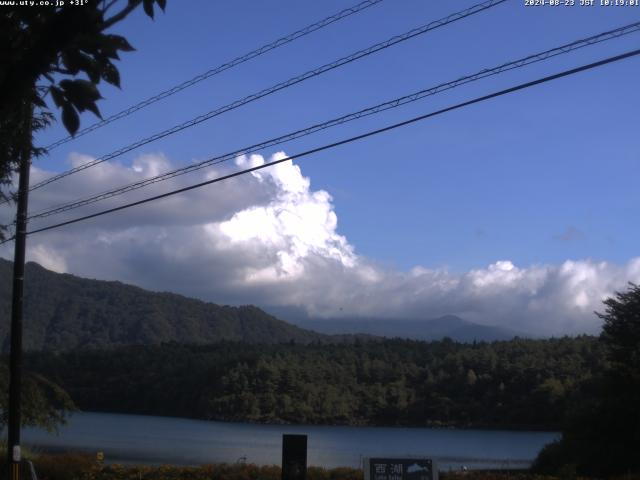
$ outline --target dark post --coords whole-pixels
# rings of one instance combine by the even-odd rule
[[[16,221],[12,302],[12,311],[10,337],[10,366],[8,437],[8,456],[9,480],[19,480],[21,455],[20,447],[21,405],[22,347],[23,291],[26,242],[26,233],[28,202],[30,164],[31,146],[31,134],[32,110],[29,104],[25,109],[23,129],[24,143],[20,159],[18,196]]]
[[[307,435],[291,435],[285,434],[283,437],[282,460],[282,480],[306,480],[307,460]]]

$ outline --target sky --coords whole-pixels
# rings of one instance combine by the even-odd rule
[[[603,299],[640,278],[637,180],[640,176],[638,123],[640,58],[634,58],[441,115],[410,126],[296,160],[297,153],[530,80],[637,48],[640,33],[633,34],[451,90],[397,109],[360,120],[98,204],[31,224],[35,228],[187,185],[274,159],[294,156],[293,161],[151,204],[28,237],[28,258],[54,270],[94,278],[123,281],[155,290],[171,291],[223,304],[256,304],[263,307],[293,307],[315,317],[429,318],[452,313],[484,324],[501,325],[540,335],[598,333]],[[525,6],[524,1],[512,0],[346,65],[33,192],[29,201],[32,212],[177,168],[509,61],[640,20],[640,7],[618,6]],[[34,162],[31,184],[348,54],[478,3],[471,1],[386,0],[368,9],[203,82],[146,109],[60,147]],[[138,11],[114,29],[138,50],[121,55],[122,90],[101,84],[100,110],[106,116],[356,3],[351,1],[246,1],[224,2],[169,0],[166,12],[151,20]],[[66,135],[60,124],[38,134],[36,142],[44,146]],[[12,245],[4,245],[0,255],[11,259]],[[96,120],[88,113],[81,118],[83,127]],[[7,221],[11,214],[6,207],[0,214]]]

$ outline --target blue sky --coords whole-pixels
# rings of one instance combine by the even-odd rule
[[[337,232],[346,238],[356,254],[383,269],[406,273],[416,266],[462,274],[506,259],[523,268],[581,260],[622,265],[638,256],[639,154],[638,120],[640,59],[635,58],[483,103],[296,162],[311,182],[311,190],[329,192],[338,221]],[[119,160],[125,168],[142,154],[164,155],[175,167],[228,151],[517,58],[640,20],[640,7],[524,6],[524,1],[514,0],[411,40],[122,156]],[[248,1],[222,2],[169,0],[166,13],[151,21],[139,11],[114,30],[126,36],[138,51],[123,55],[121,63],[122,91],[104,85],[100,108],[105,116],[355,3],[348,1]],[[208,80],[132,116],[60,147],[35,165],[42,170],[57,172],[68,168],[72,152],[97,157],[129,143],[362,48],[477,3],[469,1],[387,0],[360,13]],[[395,110],[348,124],[263,152],[265,158],[280,150],[295,153],[548,74],[637,48],[638,33],[449,91]],[[45,145],[64,136],[59,124],[36,139]],[[90,114],[82,117],[82,126],[94,122]],[[202,172],[187,179],[196,183]]]
[[[479,105],[300,161],[313,186],[332,193],[340,220],[339,228],[361,253],[404,269],[416,264],[447,265],[457,270],[477,267],[503,257],[527,264],[587,257],[621,262],[637,254],[638,226],[632,219],[640,199],[636,184],[638,176],[638,59],[631,60]],[[521,1],[512,1],[291,88],[126,155],[120,161],[129,162],[137,153],[162,151],[177,162],[186,162],[235,148],[491,66],[640,19],[640,9],[629,7],[525,7]],[[123,91],[105,88],[101,111],[106,115],[347,6],[352,2],[227,2],[170,2],[166,13],[152,22],[139,12],[117,29],[138,49],[120,62]],[[466,1],[440,2],[390,0],[207,81],[114,125],[59,148],[40,165],[52,170],[64,170],[67,151],[99,155],[383,39],[475,3]],[[458,89],[385,114],[295,142],[284,149],[292,153],[545,74],[637,47],[639,34],[633,35]],[[59,126],[41,136],[43,143],[61,136]],[[88,114],[82,122],[94,121]]]

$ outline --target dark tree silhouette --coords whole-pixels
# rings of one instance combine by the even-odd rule
[[[640,382],[640,286],[631,283],[628,292],[617,293],[615,298],[610,298],[604,301],[606,309],[604,314],[596,313],[604,321],[601,339],[607,346],[608,357],[611,363],[611,373],[629,386],[638,386]]]
[[[605,373],[603,384],[603,398],[597,425],[601,425],[601,431],[594,432],[602,451],[594,458],[602,460],[596,462],[596,473],[615,473],[640,472],[640,396],[640,286],[631,283],[627,292],[617,292],[615,297],[605,300],[606,309],[604,314],[597,315],[604,320],[601,342],[605,343],[609,367]]]
[[[100,113],[96,103],[101,97],[97,84],[102,80],[119,87],[120,75],[112,60],[119,60],[119,53],[134,50],[123,36],[107,33],[110,28],[120,22],[141,5],[148,16],[153,17],[155,3],[164,11],[166,0],[93,0],[79,5],[69,2],[62,6],[4,5],[0,11],[0,187],[10,186],[14,172],[22,165],[28,169],[27,160],[44,152],[33,144],[32,132],[47,127],[55,116],[48,110],[47,95],[60,111],[63,124],[72,136],[78,130],[80,123],[79,113],[89,110],[99,117]],[[61,420],[64,410],[71,404],[64,391],[41,377],[27,377],[23,389],[23,424],[35,423],[49,427]],[[14,195],[0,190],[0,198],[10,201]],[[7,410],[5,400],[0,397],[0,410],[5,414]],[[0,226],[0,239],[3,239],[7,226]],[[10,372],[16,376],[20,370]]]
[[[617,292],[615,296],[604,301],[605,313],[596,313],[604,322],[600,339],[605,351],[607,366],[603,373],[584,383],[575,397],[560,441],[545,448],[541,453],[536,463],[537,470],[544,473],[555,473],[570,466],[580,474],[606,476],[640,472],[640,363],[640,286],[631,283],[627,292]]]
[[[0,10],[0,123],[0,184],[7,186],[19,162],[20,152],[24,150],[25,135],[18,135],[31,120],[33,129],[45,128],[52,118],[44,98],[50,95],[53,103],[60,111],[64,126],[73,135],[80,126],[79,113],[89,110],[100,117],[97,101],[102,98],[97,85],[102,80],[119,87],[120,75],[112,60],[119,60],[119,53],[134,50],[124,37],[106,32],[141,5],[148,16],[153,18],[155,3],[164,11],[166,0],[123,0],[97,1],[93,0],[80,6],[68,4],[60,7],[6,6]],[[42,154],[42,150],[30,145],[32,155]],[[11,196],[3,193],[5,200]]]

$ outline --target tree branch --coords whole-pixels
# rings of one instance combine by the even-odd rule
[[[117,0],[111,0],[110,2],[106,3],[106,4],[103,8],[103,14],[104,14],[113,6],[119,1]]]
[[[135,0],[129,2],[129,4],[118,13],[109,18],[105,20],[102,26],[101,31],[103,31],[109,28],[113,25],[119,22],[128,16],[143,0]]]

